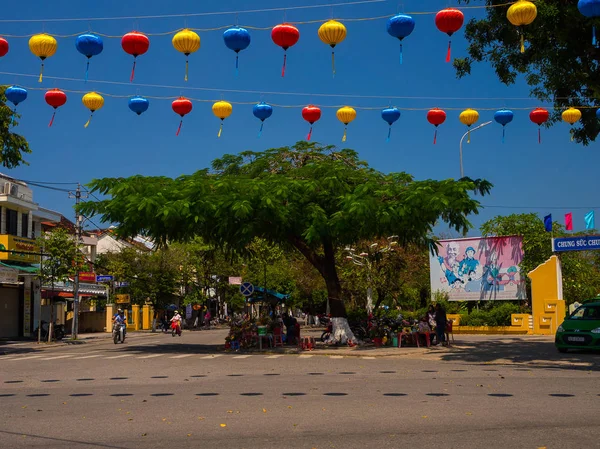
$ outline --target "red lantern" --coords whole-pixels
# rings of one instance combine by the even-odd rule
[[[57,108],[64,105],[67,100],[67,95],[61,90],[56,88],[54,89],[48,90],[45,94],[44,98],[47,104],[53,107],[54,111],[50,122],[48,126],[51,127],[53,124]]]
[[[541,143],[541,125],[545,123],[549,118],[549,113],[546,109],[542,108],[537,108],[530,112],[530,120],[534,123],[538,125],[538,143]]]
[[[276,26],[272,29],[271,36],[274,43],[279,46],[283,48],[284,52],[284,59],[282,71],[282,78],[285,74],[286,63],[287,55],[287,49],[291,47],[297,43],[300,36],[299,31],[297,28],[290,24],[283,23]]]
[[[6,55],[8,53],[9,49],[9,44],[7,40],[3,38],[0,37],[0,57],[2,57]]]
[[[427,120],[435,126],[434,142],[432,143],[436,144],[437,138],[437,130],[438,126],[444,123],[446,119],[446,115],[445,111],[437,108],[432,108],[427,114]]]
[[[134,76],[136,64],[136,58],[141,55],[147,52],[150,44],[149,39],[146,35],[140,32],[136,31],[132,31],[132,32],[125,34],[122,38],[121,44],[124,51],[134,57],[133,67],[131,73],[130,82],[134,81]]]
[[[435,23],[437,28],[444,33],[446,33],[450,37],[462,27],[464,22],[464,14],[460,10],[453,8],[447,8],[438,12],[435,17]],[[446,62],[451,62],[451,40],[450,38],[447,53]]]
[[[305,121],[309,122],[311,126],[306,140],[309,141],[311,140],[312,132],[312,125],[321,118],[321,109],[318,107],[313,105],[309,105],[304,107],[302,111],[302,116]]]
[[[184,97],[180,97],[172,102],[172,107],[173,111],[181,116],[181,120],[177,131],[175,136],[178,136],[182,127],[183,117],[192,111],[193,106],[191,101]]]

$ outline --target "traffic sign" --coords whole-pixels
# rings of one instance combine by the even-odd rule
[[[254,287],[251,283],[247,282],[245,282],[240,285],[240,293],[245,296],[247,297],[251,296],[254,292]]]
[[[129,286],[129,282],[115,282],[114,284],[115,288],[127,287]]]
[[[101,282],[109,282],[113,281],[114,277],[111,275],[96,275],[96,282],[100,283]]]

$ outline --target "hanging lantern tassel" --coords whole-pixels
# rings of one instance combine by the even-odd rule
[[[522,27],[520,27],[521,43],[520,52],[523,54],[525,51],[525,45],[524,32],[524,28]]]
[[[594,24],[592,28],[593,34],[592,42],[593,46],[597,47],[598,46],[597,43],[596,32],[596,28]]]
[[[538,143],[541,144],[541,127],[539,127],[538,130]]]
[[[134,60],[131,74],[130,78],[130,82],[133,82],[134,78],[135,71],[136,65],[136,56],[134,56]]]
[[[181,118],[180,123],[176,132],[176,136],[178,136],[180,133],[182,126],[183,118],[182,120]]]
[[[313,129],[312,124],[309,130],[309,134],[308,132],[307,139],[305,140],[310,141],[311,139]]]
[[[92,119],[94,111],[92,111],[89,118],[87,122],[85,123],[84,128],[87,128],[89,125]]]
[[[235,67],[236,69],[235,74],[236,78],[238,76],[239,62],[239,53],[236,53],[236,63]]]
[[[451,38],[449,41],[447,53],[446,59],[446,63],[449,63],[451,60]]]
[[[403,64],[403,45],[401,40],[400,43],[400,64]]]
[[[51,122],[50,120],[48,127],[52,127],[56,112],[56,108],[55,107],[53,114],[51,118]]]
[[[433,144],[435,145],[437,142],[437,127],[435,128],[434,137]]]
[[[345,126],[344,130],[343,139],[342,137],[342,142],[345,142],[347,138],[347,126]],[[346,123],[345,125],[347,125]]]
[[[284,52],[284,58],[282,70],[282,77],[284,77],[285,73],[286,66],[287,54],[288,53]]]
[[[262,134],[264,123],[264,121],[261,121],[261,124],[258,135],[258,138],[260,138]]]
[[[332,51],[332,67],[333,77],[335,77],[335,54],[333,50]]]
[[[186,57],[186,65],[184,81],[188,81],[189,62],[188,57],[189,57],[189,53],[185,53]]]
[[[571,134],[570,141],[573,142],[574,140],[574,130],[572,127],[570,130],[570,136]]]
[[[220,128],[218,134],[218,138],[220,138],[222,133],[223,127],[223,121],[221,121]]]
[[[392,127],[390,126],[388,131],[388,135],[386,141],[387,142],[389,142],[391,137],[391,133]]]
[[[468,138],[467,143],[470,144],[470,128],[469,126],[468,133]]]
[[[39,77],[38,82],[41,83],[42,83],[43,79],[44,63],[44,59],[42,58],[41,68]]]
[[[503,126],[502,142],[504,145],[505,141],[505,127]]]

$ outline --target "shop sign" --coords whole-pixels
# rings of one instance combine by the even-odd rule
[[[130,299],[130,295],[128,294],[119,294],[115,295],[117,304],[127,304],[131,302]]]
[[[14,269],[12,269],[5,267],[0,267],[0,283],[12,284],[16,284],[18,281],[18,271]]]
[[[0,260],[14,261],[30,263],[39,263],[40,259],[39,250],[35,240],[26,238],[9,235],[0,235]]]

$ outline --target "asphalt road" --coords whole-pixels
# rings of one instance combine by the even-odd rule
[[[115,345],[105,339],[74,345],[38,348],[25,344],[4,348],[6,355],[0,357],[0,447],[5,448],[181,448],[216,447],[220,449],[247,448],[391,448],[416,447],[476,449],[487,448],[598,448],[600,435],[597,417],[600,410],[599,356],[594,354],[556,354],[549,339],[514,340],[485,337],[464,337],[454,350],[412,352],[402,349],[399,357],[377,357],[375,352],[323,356],[316,352],[297,355],[224,353],[215,351],[223,339],[223,331],[204,331],[173,338],[169,335],[144,334],[132,336],[125,345]]]

